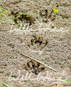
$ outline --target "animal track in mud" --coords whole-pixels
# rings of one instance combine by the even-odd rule
[[[46,23],[50,21],[48,20],[54,21],[56,19],[57,13],[56,15],[53,11],[53,9],[49,10],[47,9],[43,9],[45,10],[40,10],[40,13],[39,14],[42,19],[42,21]],[[56,8],[60,6],[58,5],[57,3]]]
[[[33,24],[35,20],[35,18],[28,14],[21,11],[16,12],[12,11],[11,14],[12,15],[14,16],[14,20],[15,24],[17,24],[21,22],[23,22],[26,23],[24,22],[29,23],[29,26]]]
[[[29,48],[32,48],[32,49],[40,49],[40,50],[46,47],[48,43],[48,41],[47,38],[44,38],[45,37],[39,34],[38,35],[36,34],[36,35],[32,35],[31,39],[30,39],[30,42],[27,44]],[[30,43],[30,44],[29,44]]]
[[[37,75],[41,72],[45,70],[45,66],[44,68],[40,63],[38,63],[32,60],[31,60],[26,63],[24,68],[29,71],[30,71],[36,75]]]

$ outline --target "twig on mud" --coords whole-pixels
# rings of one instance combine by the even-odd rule
[[[39,63],[44,66],[47,70],[51,70],[55,72],[57,72],[57,70],[46,64],[45,64],[37,59],[30,57],[25,54],[21,53],[22,52],[17,51],[19,54],[25,57],[27,57],[27,58],[37,62],[38,63]]]

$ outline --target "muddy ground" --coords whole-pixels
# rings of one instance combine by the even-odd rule
[[[0,0],[0,7],[4,9],[8,9],[9,13],[6,19],[10,17],[12,15],[11,12],[17,13],[15,12],[23,11],[23,15],[24,13],[28,13],[31,17],[32,18],[28,21],[32,23],[31,24],[30,26],[28,22],[27,24],[27,20],[25,21],[25,25],[26,26],[17,28],[18,23],[17,25],[13,19],[13,22],[9,21],[1,21],[0,26],[0,85],[1,85],[0,87],[8,87],[8,85],[11,87],[71,87],[71,82],[65,82],[63,81],[67,80],[71,81],[71,0]],[[27,55],[29,57],[34,58],[44,63],[44,64],[48,64],[51,67],[56,70],[56,72],[52,70],[49,69],[42,72],[38,72],[38,74],[32,73],[32,70],[28,69],[28,70],[25,69],[25,65],[29,60],[30,59],[26,57],[21,54]],[[59,9],[59,13],[57,15],[53,13],[51,13],[52,9],[53,8],[57,8]],[[44,80],[43,79],[39,80],[33,80],[32,82],[31,78],[36,78],[39,76],[40,79],[43,75],[44,76],[48,78]],[[27,73],[31,74],[30,79],[26,80],[24,80],[26,75]],[[45,13],[45,10],[49,11],[48,12],[48,14]],[[32,20],[32,19],[35,19],[34,24]],[[20,72],[20,77],[19,75]],[[41,74],[40,76],[38,75]],[[23,80],[22,78],[23,76]],[[59,85],[56,85],[57,84]]]

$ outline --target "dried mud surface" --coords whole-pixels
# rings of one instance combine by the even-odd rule
[[[9,12],[14,11],[22,10],[28,12],[31,16],[35,10],[37,14],[35,18],[40,21],[39,23],[37,22],[30,27],[26,30],[18,29],[13,28],[11,24],[7,23],[3,24],[0,24],[0,80],[3,81],[7,82],[11,87],[48,87],[71,87],[71,83],[70,86],[68,83],[66,84],[58,80],[59,78],[64,79],[71,80],[71,28],[71,0],[4,0],[0,1],[0,7],[6,8],[9,9]],[[18,71],[22,72],[21,73],[21,76],[26,74],[28,71],[30,74],[29,70],[25,71],[24,65],[29,59],[22,55],[19,53],[21,53],[30,57],[32,57],[39,60],[44,63],[47,64],[59,72],[56,73],[56,72],[49,70],[48,71],[48,75],[51,79],[53,76],[53,78],[57,80],[54,81],[47,80],[43,81],[36,81],[38,80],[31,81],[29,80],[21,82],[19,81],[10,81],[6,80],[10,75],[12,72],[12,77],[17,78],[18,76]],[[43,10],[47,8],[49,11],[49,15],[50,13],[51,8],[52,8],[56,7],[58,4],[58,10],[59,8],[60,12],[58,16],[56,16],[54,21],[51,21],[51,18],[49,19],[51,23],[55,23],[54,24],[54,28],[52,28],[52,24],[50,24],[48,27],[48,23],[45,23],[41,21],[45,18],[39,16],[39,11],[43,9]],[[38,76],[33,74],[35,73],[32,73],[33,78]],[[41,76],[42,74],[44,76],[45,71],[41,72]],[[37,40],[40,39],[40,41]],[[64,18],[61,17],[63,16]],[[57,84],[59,85],[54,85]]]

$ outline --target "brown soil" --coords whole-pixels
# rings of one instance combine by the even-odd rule
[[[2,82],[0,87],[7,87],[5,83],[4,85],[4,81],[6,83],[12,87],[71,87],[71,83],[65,83],[61,80],[69,80],[71,81],[71,29],[71,0],[30,0],[5,0],[7,1],[2,0],[0,4],[0,7],[5,8],[7,8],[9,11],[9,16],[11,15],[11,11],[15,11],[16,12],[20,10],[20,11],[26,12],[32,16],[32,18],[36,19],[34,23],[30,26],[26,25],[25,29],[17,29],[15,25],[5,22],[7,23],[0,24],[0,81]],[[31,74],[31,78],[37,78],[39,74],[42,74],[38,77],[40,78],[43,76],[48,78],[44,80],[42,79],[38,81],[39,80],[22,80],[21,82],[21,78],[22,76],[26,76],[27,73]],[[42,69],[46,67],[41,64],[40,63],[40,68],[36,61],[32,62],[34,63],[30,62],[28,66],[28,62],[30,61],[31,61],[30,59],[22,55],[27,55],[28,57],[33,58],[53,68],[52,71],[50,68],[43,70],[45,69]],[[53,8],[56,8],[56,6],[59,10],[59,14],[57,15],[52,14],[50,17],[52,7]],[[16,79],[19,75],[19,71],[20,73],[20,78],[17,80],[13,80],[13,78]],[[48,11],[48,16],[45,12],[46,8]],[[36,16],[34,17],[34,11],[36,12]],[[55,71],[53,69],[54,69],[58,72],[53,72]],[[11,78],[9,80],[10,75],[11,75]],[[40,13],[41,11],[42,15],[40,15]],[[12,76],[11,74],[12,73]]]

